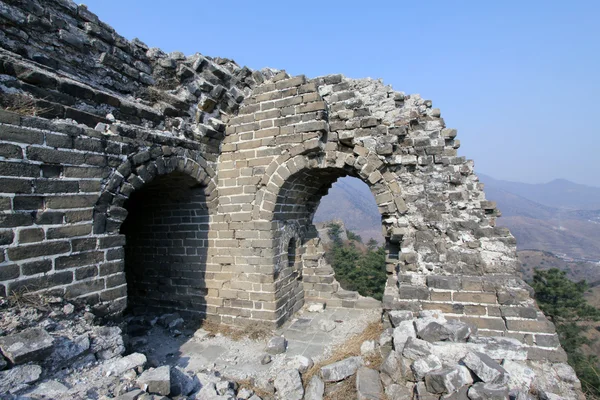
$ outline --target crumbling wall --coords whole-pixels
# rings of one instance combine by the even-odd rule
[[[123,310],[126,300],[126,238],[119,232],[128,215],[127,200],[158,177],[175,172],[189,176],[201,190],[205,205],[194,208],[205,213],[208,229],[192,228],[207,240],[186,248],[206,255],[176,272],[180,283],[187,267],[199,280],[171,289],[177,308],[206,315],[226,323],[243,323],[255,319],[281,325],[308,299],[325,301],[331,306],[370,307],[378,304],[340,289],[331,268],[324,262],[323,250],[311,221],[319,201],[334,181],[343,176],[357,176],[369,185],[380,210],[388,257],[384,309],[442,309],[452,317],[477,324],[482,334],[514,336],[531,346],[530,357],[562,357],[554,329],[536,307],[528,287],[517,275],[515,240],[506,229],[494,226],[498,211],[485,197],[471,162],[457,155],[456,130],[446,127],[438,109],[417,95],[407,96],[371,79],[352,80],[336,75],[312,79],[269,70],[254,72],[226,59],[163,53],[138,41],[126,41],[84,7],[67,0],[39,1],[0,3],[0,18],[5,27],[0,35],[0,89],[7,107],[16,97],[30,99],[29,110],[45,119],[4,112],[0,113],[0,207],[0,287],[3,292],[49,289],[67,297],[82,297],[108,312]],[[192,301],[195,295],[205,298],[200,302]]]

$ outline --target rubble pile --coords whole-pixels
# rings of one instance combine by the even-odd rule
[[[192,368],[181,367],[176,358],[169,361],[149,358],[148,340],[160,331],[172,337],[186,336],[200,342],[212,335],[203,329],[193,330],[179,314],[164,314],[160,316],[135,316],[120,320],[119,326],[113,321],[100,321],[85,305],[69,302],[57,297],[29,296],[17,302],[13,298],[1,301],[2,315],[0,322],[0,398],[5,399],[194,399],[252,400],[267,399],[323,400],[351,379],[358,399],[425,400],[471,399],[574,399],[582,397],[580,382],[568,364],[527,360],[526,346],[512,338],[479,336],[474,325],[447,318],[439,311],[422,311],[415,315],[410,311],[392,311],[386,316],[385,327],[378,340],[364,341],[360,347],[360,353],[332,363],[321,361],[315,374],[313,359],[300,355],[287,355],[287,340],[281,336],[274,336],[267,340],[261,351],[251,355],[257,364],[274,362],[268,377],[256,375],[244,380],[226,377],[211,364]],[[380,364],[371,360],[383,360]]]

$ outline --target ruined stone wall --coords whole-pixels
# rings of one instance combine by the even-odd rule
[[[530,289],[517,275],[515,240],[506,229],[495,227],[496,205],[486,200],[471,161],[457,155],[457,131],[446,127],[438,109],[418,95],[407,96],[371,79],[356,80],[334,75],[312,79],[274,71],[252,71],[226,59],[163,53],[136,40],[127,42],[86,8],[65,0],[0,3],[0,20],[6,27],[0,36],[0,89],[5,106],[15,108],[16,99],[26,99],[30,111],[44,118],[1,112],[0,117],[0,285],[3,295],[20,290],[48,289],[66,297],[83,297],[108,313],[124,309],[128,293],[142,305],[150,302],[233,324],[259,320],[279,326],[308,300],[325,301],[329,306],[372,307],[380,304],[339,288],[331,266],[327,265],[312,219],[320,200],[337,178],[355,176],[369,185],[382,215],[382,231],[386,240],[388,277],[383,304],[384,309],[442,309],[450,317],[478,324],[481,334],[513,336],[531,346],[530,357],[562,357],[554,330],[532,301]],[[165,190],[171,193],[175,177],[185,177],[181,183],[195,194],[180,193],[174,201],[162,203]],[[198,219],[182,230],[183,218]]]

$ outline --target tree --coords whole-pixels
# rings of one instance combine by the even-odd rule
[[[554,268],[547,270],[535,270],[532,285],[535,291],[535,297],[541,309],[551,321],[555,324],[561,345],[567,353],[569,363],[575,370],[582,383],[582,387],[589,396],[600,396],[600,366],[597,355],[587,355],[582,352],[581,346],[592,342],[582,334],[589,328],[581,323],[587,321],[600,321],[600,310],[588,304],[584,296],[589,287],[585,281],[573,282],[566,277],[566,272]]]
[[[346,233],[349,240],[352,240],[357,242],[362,243],[362,237],[354,232],[349,230],[346,230]]]
[[[341,225],[334,222],[332,222],[327,225],[328,229],[327,233],[335,245],[341,245],[342,242],[341,237]]]
[[[378,243],[375,239],[371,238],[367,243],[367,248],[372,251],[376,249],[378,247]]]

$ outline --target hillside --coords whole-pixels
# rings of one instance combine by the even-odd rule
[[[486,187],[486,194],[491,194],[488,189],[499,190],[516,195],[546,206],[571,210],[600,210],[600,188],[575,183],[562,179],[556,179],[550,182],[542,184],[532,184],[499,180],[484,174],[478,173],[481,182],[485,183]]]
[[[379,243],[383,243],[383,236],[381,232],[381,218],[374,197],[366,184],[357,178],[347,177],[338,179],[329,191],[327,196],[324,196],[313,219],[314,223],[320,223],[332,220],[342,220],[346,228],[360,235],[365,243],[371,238],[375,239]]]

